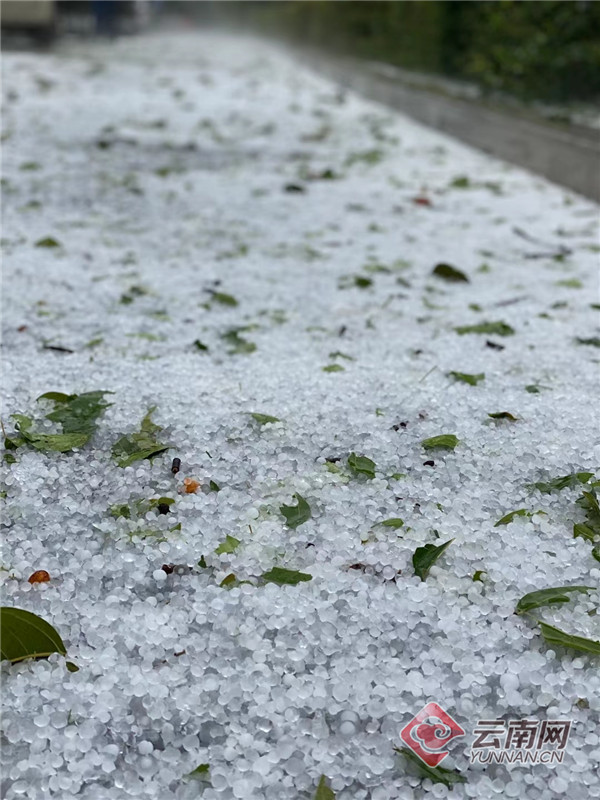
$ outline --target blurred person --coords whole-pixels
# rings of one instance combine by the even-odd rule
[[[91,4],[95,22],[96,31],[98,35],[103,35],[112,38],[116,36],[117,28],[116,22],[119,3],[112,0],[92,0]]]

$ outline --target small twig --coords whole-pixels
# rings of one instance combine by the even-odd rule
[[[428,377],[431,373],[438,369],[437,365],[435,365],[417,382],[417,386],[424,382]],[[401,400],[400,399],[400,404],[404,403],[406,400],[412,396],[417,389],[412,389],[414,390]]]
[[[48,350],[50,350],[58,352],[62,352],[70,354],[74,353],[75,351],[71,349],[60,346],[47,345],[43,345],[43,349]]]
[[[572,254],[572,250],[564,245],[558,245],[556,250],[555,246],[542,241],[531,235],[519,227],[513,227],[513,232],[520,237],[529,242],[540,245],[551,250],[551,252],[529,253],[525,253],[525,258],[531,259],[544,258],[551,258],[559,256],[565,257]]]

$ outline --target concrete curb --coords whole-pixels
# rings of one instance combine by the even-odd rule
[[[421,123],[449,134],[472,146],[543,176],[592,200],[600,201],[600,131],[579,126],[555,124],[540,117],[486,105],[480,101],[454,95],[435,87],[419,86],[406,80],[404,70],[382,69],[380,65],[348,59],[334,59],[304,52],[300,54],[300,59],[322,74],[370,99],[378,101],[404,113]]]

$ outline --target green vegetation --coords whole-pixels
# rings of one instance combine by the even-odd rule
[[[515,611],[516,614],[522,614],[547,605],[568,603],[571,598],[568,593],[577,592],[593,591],[593,587],[581,586],[571,586],[569,587],[558,587],[545,589],[532,592],[525,595],[518,601]]]
[[[407,748],[394,748],[395,751],[405,757],[422,779],[428,779],[434,783],[440,783],[450,788],[453,784],[466,782],[466,778],[457,771],[448,769],[440,766],[436,767],[430,767],[418,756],[411,750]]]
[[[425,450],[440,449],[454,450],[460,440],[453,434],[444,434],[428,438],[422,441],[421,445]]]
[[[540,626],[540,630],[546,643],[553,647],[560,647],[569,649],[573,649],[579,652],[590,653],[596,655],[600,655],[600,642],[583,637],[567,633],[555,627],[538,620]]]
[[[285,517],[287,526],[294,529],[296,528],[311,518],[311,508],[307,501],[300,495],[297,493],[293,495],[297,502],[297,506],[288,506],[284,505],[280,506],[280,510],[283,516]]]
[[[262,579],[267,582],[271,582],[280,585],[290,585],[294,586],[301,582],[306,582],[312,580],[312,576],[306,573],[304,573],[279,567],[273,567],[272,569],[262,574]]]
[[[432,0],[428,2],[371,2],[361,1],[340,5],[335,2],[246,3],[238,1],[220,4],[219,14],[226,18],[230,15],[244,26],[287,38],[296,43],[312,45],[374,61],[390,63],[404,68],[444,75],[477,83],[484,91],[508,93],[526,100],[535,99],[562,103],[576,100],[595,100],[600,93],[600,3],[571,3],[549,0],[532,3],[499,0],[493,3]]]
[[[66,654],[66,648],[58,632],[50,624],[40,617],[26,610],[10,607],[1,607],[0,612],[0,625],[2,632],[2,641],[0,649],[0,658],[15,663],[28,658],[46,658],[53,653]]]
[[[432,544],[427,544],[422,547],[417,548],[413,556],[412,561],[415,574],[423,581],[425,581],[431,568],[455,539],[451,539],[441,545],[437,546]]]
[[[463,282],[469,282],[469,279],[465,273],[449,264],[445,263],[439,263],[434,268],[431,274],[448,282],[452,282],[456,283]]]
[[[164,452],[170,448],[169,444],[160,443],[154,436],[163,429],[151,421],[151,417],[156,407],[152,406],[148,411],[141,423],[139,432],[121,436],[112,447],[112,452],[119,466],[126,467],[138,460],[151,458]]]
[[[263,425],[276,423],[280,421],[280,419],[274,416],[269,415],[256,412],[250,412],[250,416],[258,423],[262,426]]]
[[[485,373],[471,374],[454,371],[450,371],[447,375],[453,378],[457,381],[466,383],[473,386],[477,385],[481,381],[485,379]]]
[[[363,456],[358,456],[353,452],[348,457],[348,466],[350,469],[356,476],[363,475],[370,479],[374,479],[376,466],[374,461],[367,457]]]
[[[475,325],[461,326],[456,327],[455,330],[459,335],[472,334],[507,336],[512,335],[515,333],[514,329],[509,325],[501,321],[493,322],[488,322],[487,321]]]
[[[566,488],[575,488],[580,484],[588,483],[595,475],[589,472],[579,472],[557,478],[544,482],[538,482],[531,484],[529,488],[535,488],[545,494],[551,493],[555,491],[560,491]]]
[[[43,452],[65,452],[84,446],[95,432],[98,416],[111,405],[103,401],[104,395],[112,393],[107,391],[94,391],[81,394],[68,395],[57,392],[48,392],[40,396],[37,400],[49,400],[54,403],[54,410],[46,415],[46,419],[60,424],[63,429],[62,433],[47,434],[33,431],[33,418],[22,414],[12,414],[18,434],[14,436],[6,436],[4,442],[6,448],[12,451],[25,443]]]

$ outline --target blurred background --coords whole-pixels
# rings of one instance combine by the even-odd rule
[[[173,24],[227,25],[277,37],[299,46],[308,46],[473,83],[481,92],[511,95],[525,100],[564,104],[576,101],[595,102],[600,98],[600,3],[589,0],[562,0],[474,2],[433,0],[382,2],[339,2],[312,0],[293,0],[289,2],[210,2],[143,0],[2,0],[2,33],[27,34],[44,43],[64,35],[128,35],[167,20]]]
[[[349,88],[403,112],[417,120],[508,161],[523,166],[594,199],[600,200],[600,3],[587,0],[492,1],[432,0],[355,2],[310,0],[273,1],[119,0],[1,0],[2,40],[4,50],[34,49],[64,52],[69,43],[97,40],[143,35],[147,32],[190,32],[223,28],[243,34],[278,41],[295,56],[342,87]]]

